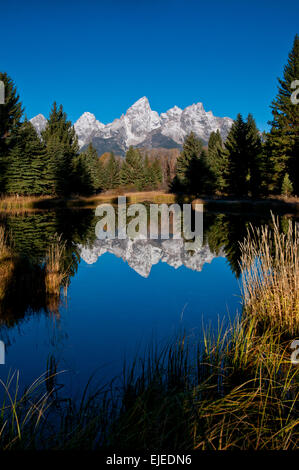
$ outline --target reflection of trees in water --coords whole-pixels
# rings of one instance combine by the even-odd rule
[[[27,316],[44,312],[59,317],[59,311],[63,298],[63,290],[66,290],[72,276],[76,273],[80,259],[76,243],[86,243],[94,241],[94,211],[83,210],[79,211],[61,210],[20,215],[6,214],[0,218],[0,224],[8,235],[10,255],[0,261],[0,323],[9,326],[13,326]],[[58,249],[58,257],[53,256],[53,247]]]
[[[21,215],[5,214],[0,219],[0,226],[5,227],[5,233],[9,234],[11,255],[0,261],[0,324],[10,327],[31,315],[43,312],[58,318],[61,305],[63,301],[63,290],[67,289],[71,278],[76,273],[80,259],[78,244],[92,246],[95,239],[95,226],[98,219],[94,214],[94,210],[61,210],[33,213]],[[236,214],[204,212],[204,241],[213,253],[219,254],[220,250],[224,250],[230,266],[236,277],[240,275],[239,261],[240,257],[240,244],[246,235],[249,224],[258,225],[270,222],[270,213],[268,218],[243,214]],[[49,258],[49,252],[58,239],[63,249],[58,259],[50,267]]]
[[[257,227],[266,224],[272,226],[271,216],[270,211],[268,217],[256,215],[239,213],[237,214],[206,212],[208,213],[204,213],[204,240],[209,246],[212,252],[218,254],[222,248],[224,251],[229,264],[234,274],[238,277],[241,275],[239,263],[241,254],[240,249],[240,242],[243,242],[248,232],[250,225]],[[281,224],[282,230],[288,226],[287,217],[281,217]]]

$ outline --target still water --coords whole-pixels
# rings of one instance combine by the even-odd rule
[[[239,242],[243,240],[249,224],[258,225],[269,222],[270,218],[239,214],[204,212],[204,246],[195,252],[185,252],[182,240],[97,240],[95,236],[96,219],[94,210],[82,209],[34,212],[21,215],[1,214],[0,224],[8,235],[12,245],[13,259],[1,259],[0,268],[0,338],[5,344],[6,350],[5,365],[0,365],[0,376],[3,381],[11,371],[19,370],[22,383],[28,385],[44,372],[50,357],[54,358],[58,371],[66,371],[59,376],[58,382],[75,397],[80,393],[93,373],[96,383],[106,383],[121,373],[125,358],[128,364],[154,341],[161,345],[174,337],[177,332],[184,331],[191,338],[201,337],[203,324],[215,330],[219,322],[227,321],[241,311],[239,268]],[[65,247],[59,270],[66,273],[56,294],[49,294],[45,286],[46,259],[50,244],[57,238],[57,233]]]

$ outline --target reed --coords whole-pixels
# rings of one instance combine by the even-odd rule
[[[299,436],[298,397],[298,367],[290,362],[289,343],[282,342],[282,336],[269,328],[263,337],[257,333],[256,317],[244,320],[236,319],[227,329],[219,328],[218,334],[205,333],[203,339],[198,341],[181,334],[165,345],[151,345],[142,358],[136,359],[131,366],[124,366],[123,378],[110,386],[98,387],[93,392],[88,382],[79,402],[62,396],[56,383],[57,366],[54,360],[49,362],[44,389],[37,397],[33,386],[23,396],[9,392],[9,386],[4,386],[6,397],[0,421],[0,449],[26,448],[61,449],[98,449],[147,451],[155,448],[155,452],[167,449],[178,452],[195,450],[293,450],[298,448]],[[35,382],[42,387],[42,379]]]
[[[260,228],[250,227],[247,238],[241,245],[241,260],[242,282],[244,305],[244,314],[250,316],[256,316],[262,328],[269,326],[278,329],[291,337],[299,333],[299,235],[297,227],[290,220],[284,232],[280,228],[278,220],[273,217],[273,230],[267,226]]]
[[[13,255],[11,244],[3,226],[0,226],[0,302],[4,299],[8,286],[10,283],[13,276],[15,262],[15,258]]]
[[[62,241],[62,237],[56,234],[53,241],[50,245],[47,252],[45,268],[45,280],[46,292],[50,295],[59,296],[61,288],[63,284],[67,277],[67,270],[64,266],[64,260],[66,247],[66,243]]]
[[[9,255],[10,251],[6,233],[5,234],[5,230],[3,226],[0,226],[0,260],[1,260]]]
[[[51,196],[31,196],[5,195],[0,197],[0,209],[4,211],[8,211],[27,210],[32,209],[40,203],[51,199]]]
[[[111,429],[110,446],[124,450],[133,447],[141,451],[151,448],[158,450],[169,449],[183,451],[195,449],[206,450],[245,450],[294,449],[298,447],[299,423],[297,408],[298,392],[298,368],[290,363],[290,352],[287,344],[282,344],[281,339],[276,332],[268,330],[267,334],[261,337],[257,334],[256,319],[244,322],[237,319],[231,327],[215,336],[205,335],[203,347],[199,347],[196,354],[185,336],[168,345],[162,353],[146,354],[137,368],[137,362],[126,375],[120,416]]]

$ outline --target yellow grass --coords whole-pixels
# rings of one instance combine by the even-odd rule
[[[278,221],[273,216],[273,230],[266,226],[256,229],[251,228],[247,238],[241,245],[241,266],[243,277],[244,310],[247,315],[255,315],[264,326],[268,325],[279,329],[287,334],[294,335],[299,332],[299,233],[297,227],[290,220],[285,234],[281,229]]]
[[[98,203],[105,202],[117,202],[117,198],[120,196],[125,196],[128,203],[133,203],[147,201],[158,203],[171,203],[175,202],[176,198],[175,194],[170,194],[163,191],[145,191],[139,192],[125,191],[117,189],[113,190],[110,190],[101,194],[88,197],[78,197],[77,201],[84,202],[88,205],[94,205]],[[75,204],[76,202],[76,198],[70,201]]]
[[[12,252],[5,231],[4,227],[0,226],[0,302],[4,298],[6,291],[8,285],[12,277],[14,269],[14,265]]]
[[[65,242],[62,241],[61,236],[56,236],[55,239],[48,248],[46,265],[45,270],[45,278],[46,292],[51,295],[59,296],[62,285],[68,273],[64,270],[63,261],[65,250]]]
[[[33,209],[36,205],[42,201],[44,201],[52,199],[51,196],[22,196],[12,195],[10,196],[4,196],[0,197],[0,209],[4,211],[27,209]]]

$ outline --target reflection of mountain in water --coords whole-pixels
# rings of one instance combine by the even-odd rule
[[[152,266],[161,261],[166,263],[176,269],[181,266],[184,266],[195,271],[201,271],[205,263],[210,263],[217,255],[212,252],[207,244],[193,251],[186,251],[184,245],[185,241],[182,239],[157,240],[145,239],[127,239],[123,240],[115,239],[107,239],[105,240],[96,240],[91,248],[83,245],[78,245],[81,257],[86,263],[91,264],[95,263],[99,257],[106,253],[111,253],[127,262],[130,267],[143,277],[148,277],[150,273]],[[217,256],[225,256],[222,249]]]

